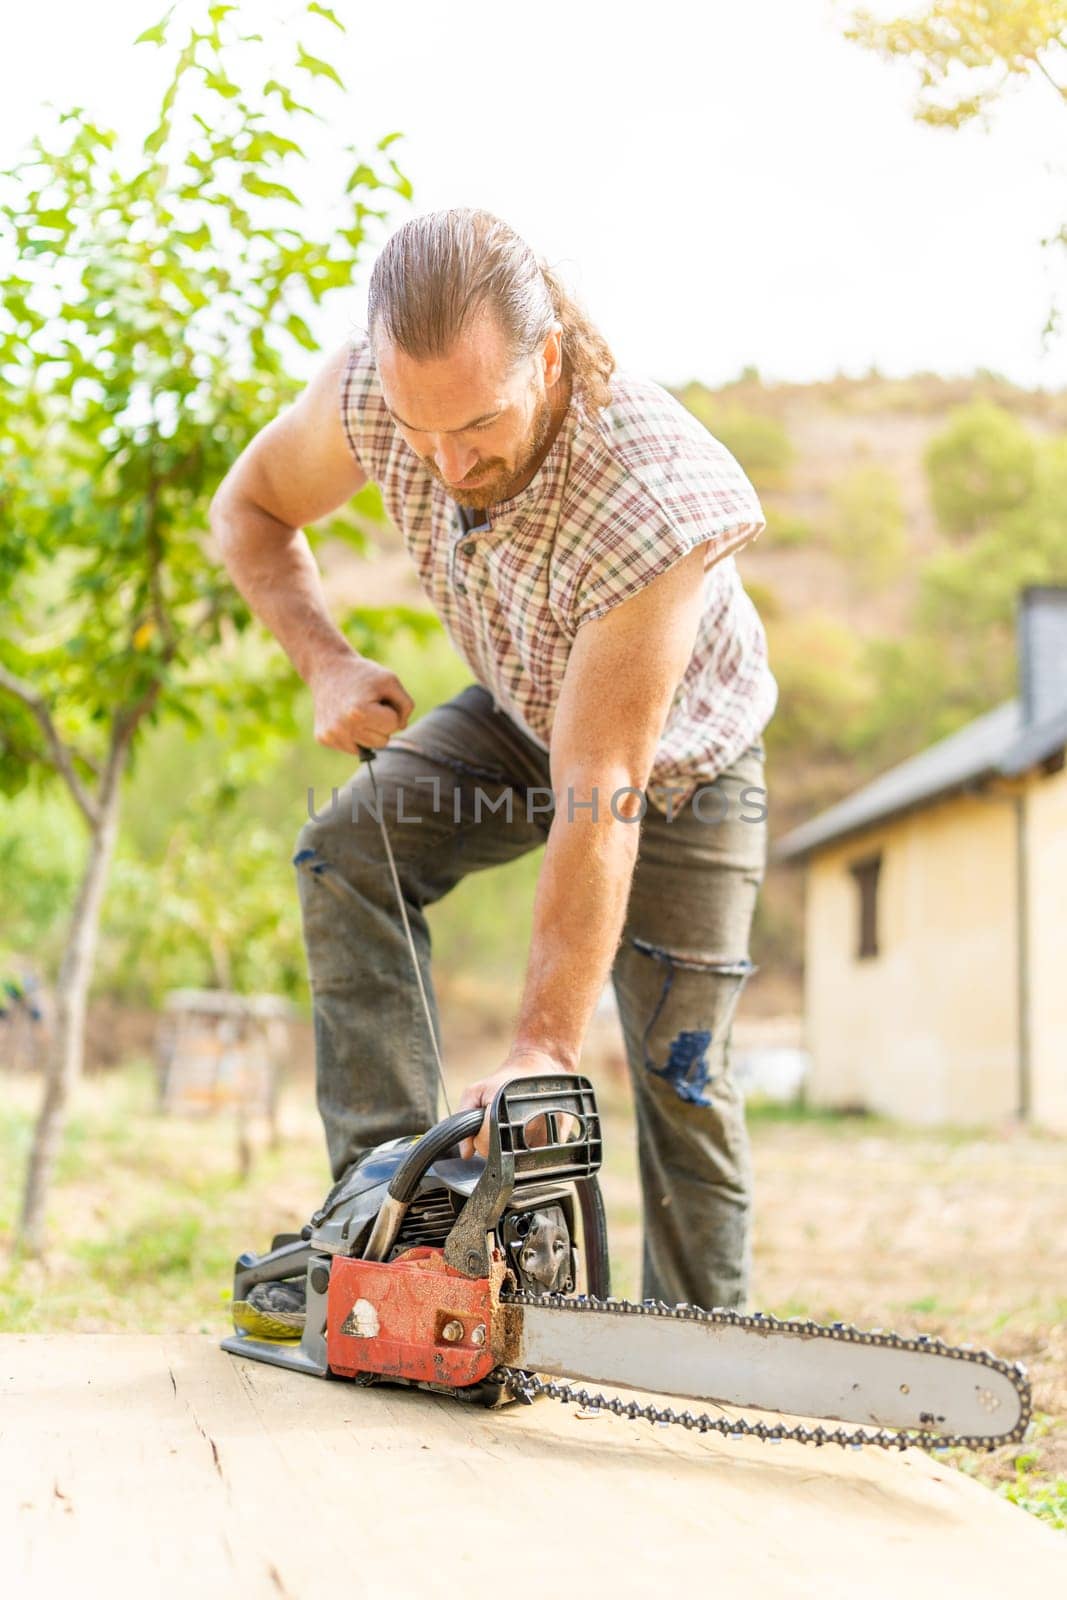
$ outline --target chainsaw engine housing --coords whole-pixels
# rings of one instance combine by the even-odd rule
[[[244,1254],[236,1261],[233,1294],[237,1332],[222,1342],[228,1352],[322,1376],[331,1372],[360,1380],[411,1383],[494,1404],[500,1390],[488,1380],[505,1347],[497,1298],[502,1288],[604,1297],[610,1290],[605,1218],[597,1177],[601,1154],[600,1124],[591,1084],[579,1075],[514,1080],[498,1093],[489,1111],[489,1156],[460,1159],[456,1146],[479,1128],[482,1112],[459,1113],[423,1135],[392,1140],[364,1156],[336,1185],[299,1235],[280,1235],[264,1255]],[[255,1284],[305,1276],[307,1314],[301,1339],[258,1338],[241,1328],[240,1313]]]

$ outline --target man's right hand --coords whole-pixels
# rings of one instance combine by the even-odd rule
[[[385,747],[391,734],[406,726],[415,704],[396,675],[372,660],[354,653],[332,656],[314,670],[309,680],[314,706],[314,731],[316,740],[325,746],[355,755],[361,746],[379,749]]]

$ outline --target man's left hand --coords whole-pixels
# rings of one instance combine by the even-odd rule
[[[500,1087],[514,1079],[545,1074],[556,1075],[573,1071],[547,1052],[534,1049],[512,1051],[505,1065],[494,1074],[470,1085],[464,1091],[458,1109],[463,1110],[489,1106]],[[460,1142],[460,1155],[466,1159],[476,1152],[484,1157],[488,1157],[488,1117],[483,1117],[482,1127],[474,1139],[466,1139]]]

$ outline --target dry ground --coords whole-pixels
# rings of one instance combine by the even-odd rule
[[[911,1131],[869,1118],[833,1118],[755,1107],[750,1115],[757,1185],[754,1305],[763,1310],[967,1340],[1029,1365],[1038,1413],[1032,1442],[984,1458],[954,1452],[957,1466],[1010,1489],[1053,1521],[1067,1517],[1067,1180],[1067,1142],[1009,1128],[974,1134]],[[145,1060],[90,1077],[82,1086],[51,1205],[53,1248],[44,1263],[24,1261],[0,1268],[0,1328],[24,1331],[86,1330],[225,1331],[231,1260],[244,1247],[265,1248],[273,1231],[300,1226],[328,1187],[311,1081],[304,1071],[292,1077],[283,1096],[281,1149],[260,1149],[250,1181],[237,1182],[235,1141],[230,1119],[164,1119],[155,1112],[152,1069]],[[592,1035],[586,1058],[607,1115],[605,1189],[610,1215],[616,1293],[637,1295],[640,1215],[629,1104],[617,1046],[604,1026]],[[38,1087],[29,1078],[7,1076],[0,1085],[0,1169],[8,1178],[0,1194],[0,1249],[9,1239]],[[445,1036],[455,1104],[461,1085],[498,1063],[498,1042],[473,1023]]]

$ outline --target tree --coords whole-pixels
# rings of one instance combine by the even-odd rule
[[[957,128],[977,118],[985,118],[1012,82],[1037,74],[1067,104],[1067,89],[1061,75],[1067,67],[1067,0],[934,0],[916,15],[880,19],[864,8],[857,10],[844,36],[889,58],[906,59],[919,68],[920,84],[915,116],[931,125]]]
[[[1015,416],[990,401],[979,400],[950,412],[946,426],[929,441],[923,456],[934,511],[942,529],[953,535],[973,535],[1006,512],[1023,505],[1034,488],[1036,469],[1036,448],[1034,436]]]
[[[939,553],[926,564],[921,577],[918,624],[932,633],[969,640],[975,657],[987,659],[993,654],[989,643],[999,629],[1009,675],[1014,676],[1014,631],[1020,590],[1030,584],[1061,584],[1067,581],[1067,528],[1064,524],[1064,507],[1067,503],[1067,443],[1061,439],[1041,440],[1035,449],[1031,489],[1025,499],[1003,508],[967,546]]]
[[[260,72],[266,42],[241,31],[237,5],[212,5],[174,46],[172,12],[135,42],[173,52],[174,67],[157,122],[136,159],[119,158],[117,136],[79,107],[66,111],[1,181],[0,247],[18,266],[0,286],[0,603],[0,789],[60,781],[71,794],[87,832],[88,848],[56,984],[56,1028],[26,1182],[18,1237],[30,1251],[42,1247],[46,1193],[72,1088],[81,1071],[85,1012],[103,896],[118,831],[122,785],[145,727],[168,715],[196,724],[206,707],[224,706],[236,726],[284,716],[297,682],[281,658],[268,676],[235,677],[232,643],[249,622],[248,612],[204,547],[208,498],[241,448],[297,391],[286,367],[296,347],[316,348],[306,316],[328,296],[348,288],[363,250],[367,217],[386,217],[361,197],[379,188],[410,199],[410,185],[387,150],[398,134],[382,137],[369,160],[343,145],[337,181],[340,214],[309,238],[299,191],[312,166],[301,139],[324,119],[277,74]],[[296,41],[290,70],[309,97],[345,87],[333,66]],[[298,13],[302,36],[344,28],[332,12],[312,1]]]
[[[919,87],[914,116],[931,126],[956,129],[976,120],[988,125],[992,111],[1007,91],[1036,76],[1067,110],[1067,0],[933,0],[916,14],[880,19],[864,8],[855,11],[844,37],[889,59],[907,60],[919,70]],[[1042,243],[1067,246],[1067,222]],[[1059,315],[1055,305],[1050,311],[1045,329],[1046,337],[1057,327]]]
[[[1021,502],[1001,505],[966,541],[935,553],[920,571],[914,626],[906,639],[871,641],[865,662],[877,690],[856,729],[857,748],[869,743],[884,761],[945,736],[1015,692],[1018,674],[1016,627],[1019,593],[1026,585],[1067,583],[1067,535],[1062,512],[1067,500],[1067,444],[1060,438],[1035,439],[1030,491]]]
[[[808,611],[780,619],[774,628],[770,649],[780,692],[778,708],[768,730],[776,760],[798,763],[836,758],[870,698],[870,684],[863,670],[863,640],[847,625],[824,612]]]
[[[174,724],[149,735],[143,758],[129,784],[126,820],[101,925],[98,972],[109,993],[157,1006],[168,989],[217,987],[244,994],[265,991],[299,1000],[306,994],[307,974],[294,893],[292,859],[296,831],[310,807],[330,804],[331,786],[325,777],[316,789],[311,768],[321,763],[338,780],[346,758],[315,744],[309,716],[261,726],[244,717],[236,727],[228,716],[212,717],[199,735]],[[356,650],[392,660],[403,650],[429,665],[450,647],[439,620],[432,612],[397,605],[362,609],[344,619],[345,633]],[[256,632],[241,640],[249,655],[241,676],[260,672],[278,650],[275,641]],[[423,697],[407,672],[403,679],[417,701]]]

